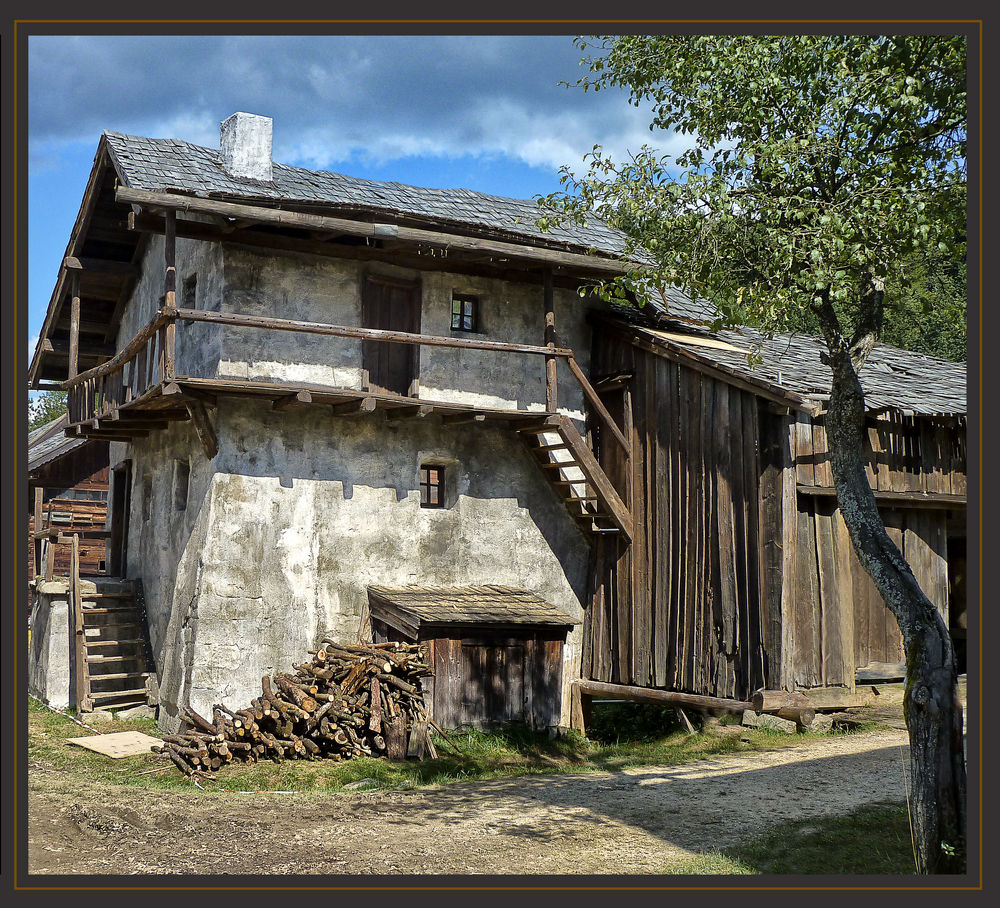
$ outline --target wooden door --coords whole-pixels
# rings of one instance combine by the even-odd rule
[[[109,511],[110,523],[110,533],[108,557],[108,573],[113,576],[127,577],[127,545],[132,479],[132,460],[125,460],[113,468],[112,501]]]
[[[513,640],[485,642],[479,641],[463,641],[461,649],[461,701],[460,724],[481,727],[502,723],[525,721],[525,655],[523,642]]]
[[[362,296],[362,327],[391,331],[420,333],[420,285],[367,275],[364,281]],[[419,347],[415,345],[364,340],[362,344],[362,364],[368,389],[376,393],[388,393],[416,397]]]

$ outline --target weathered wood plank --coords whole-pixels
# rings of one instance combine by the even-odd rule
[[[821,509],[817,507],[815,516],[817,559],[819,576],[821,635],[821,679],[824,686],[849,684],[853,666],[847,666],[845,656],[846,642],[843,638],[843,625],[839,575],[835,547],[832,509],[828,506]]]
[[[798,413],[796,419],[796,458],[798,477],[798,482],[807,485],[815,485],[815,473],[813,458],[812,420],[807,414]]]
[[[821,651],[819,613],[818,571],[813,512],[810,502],[800,500],[797,515],[798,532],[797,545],[797,588],[794,594],[795,613],[795,664],[794,679],[796,684],[806,687],[820,686],[821,678],[819,655]]]

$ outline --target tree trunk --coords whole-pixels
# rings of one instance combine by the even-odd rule
[[[920,873],[961,873],[965,871],[966,817],[966,774],[963,747],[963,714],[957,691],[957,676],[949,631],[936,607],[921,590],[911,570],[886,531],[862,463],[865,401],[851,352],[844,344],[829,344],[833,379],[827,422],[830,455],[838,503],[857,556],[896,619],[902,633],[907,663],[904,712],[910,740],[910,800]]]

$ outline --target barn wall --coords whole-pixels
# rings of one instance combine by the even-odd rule
[[[633,373],[619,400],[609,394],[607,403],[633,438],[633,458],[625,462],[610,444],[601,447],[602,463],[621,494],[631,495],[637,530],[632,545],[620,551],[616,540],[599,539],[596,544],[591,596],[584,629],[583,676],[596,680],[727,697],[746,697],[766,681],[769,658],[764,642],[771,632],[761,608],[760,483],[761,472],[758,401],[753,395],[610,337],[599,342],[594,374]]]
[[[108,480],[107,457],[105,453],[104,463],[91,473],[70,484],[67,476],[54,475],[50,481],[54,485],[45,488],[45,500],[42,509],[42,527],[56,526],[64,535],[71,535],[74,530],[104,529],[106,523]],[[80,548],[80,569],[82,574],[98,574],[105,559],[105,539],[82,536]],[[54,544],[54,576],[67,577],[70,569],[70,545]],[[35,547],[42,541],[29,538],[35,532],[33,496],[29,501],[30,512],[28,522],[29,542],[28,546],[29,580],[34,578],[36,559]],[[105,493],[103,499],[81,497],[85,493]],[[45,485],[40,481],[32,481],[32,485]],[[86,469],[94,465],[87,462]],[[41,565],[43,575],[45,566]],[[102,448],[107,451],[106,443]]]
[[[795,490],[785,501],[783,512],[787,520],[783,564],[785,576],[781,603],[792,660],[786,662],[780,681],[785,688],[854,687],[855,671],[878,663],[899,664],[905,660],[899,627],[855,555],[834,496],[817,494],[816,489],[833,489],[833,479],[823,417],[812,418],[801,413],[791,417],[769,417],[783,423],[788,434],[786,462],[793,460],[792,481]],[[965,419],[923,418],[891,413],[868,418],[867,471],[871,487],[878,493],[906,493],[966,495]],[[918,583],[948,622],[947,506],[880,500],[880,510],[889,535],[911,567]]]

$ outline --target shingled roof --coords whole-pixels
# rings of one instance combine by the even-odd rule
[[[268,182],[231,176],[223,168],[218,149],[207,148],[176,139],[153,139],[109,131],[103,132],[114,163],[124,183],[132,189],[181,192],[201,197],[262,203],[293,203],[303,205],[321,205],[328,210],[361,213],[381,213],[415,218],[437,224],[489,230],[509,237],[538,244],[557,244],[582,250],[593,249],[609,255],[620,255],[625,249],[624,235],[594,218],[584,227],[568,224],[543,232],[534,224],[542,212],[534,201],[495,196],[464,189],[433,189],[357,178],[329,172],[273,163],[273,179]]]
[[[826,347],[822,339],[807,334],[781,334],[769,339],[750,327],[710,331],[709,324],[718,311],[706,300],[694,300],[672,287],[665,293],[651,293],[640,310],[615,309],[618,320],[657,346],[676,351],[771,390],[796,398],[806,407],[822,407],[830,394],[832,379],[830,368],[819,358]],[[859,375],[869,411],[895,410],[920,415],[964,415],[967,411],[967,365],[877,343]],[[750,362],[751,351],[760,361]]]
[[[474,624],[478,627],[546,626],[567,627],[581,623],[526,590],[497,585],[454,587],[433,587],[415,586],[391,587],[372,585],[368,587],[370,613],[415,638],[421,627],[426,625],[443,626],[461,624]]]
[[[67,437],[63,431],[68,424],[68,414],[64,413],[48,423],[30,432],[28,436],[28,469],[30,473],[78,448],[88,444],[89,440],[85,437]]]

